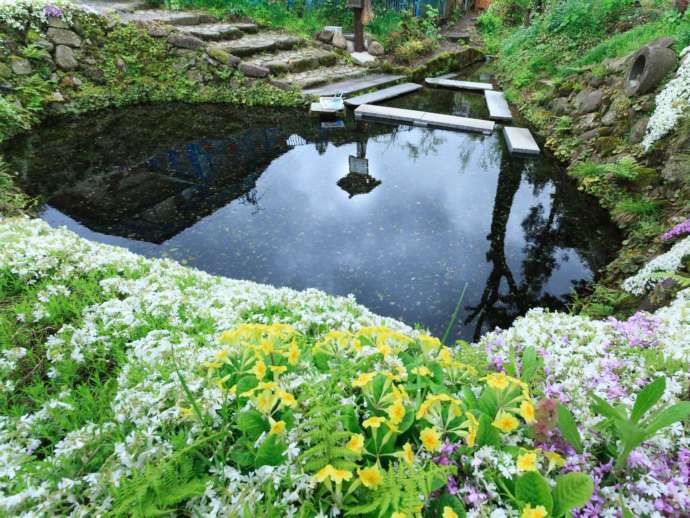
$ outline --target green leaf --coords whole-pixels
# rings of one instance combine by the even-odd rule
[[[255,467],[260,467],[265,465],[276,466],[284,462],[283,454],[287,449],[287,445],[281,441],[278,435],[269,435],[260,446],[257,452],[255,460]]]
[[[601,398],[595,395],[592,395],[592,399],[593,399],[595,403],[592,408],[599,414],[610,419],[621,419],[625,420],[626,416],[619,410],[610,405],[610,404]]]
[[[466,511],[462,503],[458,497],[451,495],[447,493],[443,493],[440,497],[436,499],[435,504],[435,508],[436,512],[433,516],[442,516],[444,507],[449,507],[457,514],[459,518],[466,518]],[[447,480],[444,480],[444,486],[447,482]]]
[[[664,377],[660,377],[645,386],[639,393],[634,404],[631,415],[631,421],[636,424],[644,415],[647,411],[655,405],[664,393],[666,386],[666,381]]]
[[[580,435],[574,417],[568,408],[559,403],[557,408],[558,420],[558,426],[563,437],[569,444],[571,444],[578,454],[582,453],[582,444]]]
[[[481,413],[478,419],[479,423],[476,440],[477,447],[490,446],[498,447],[500,444],[500,435],[498,429],[492,425],[492,420],[487,414]]]
[[[238,418],[238,427],[249,440],[254,441],[264,432],[268,432],[269,428],[268,423],[262,414],[256,410],[252,409],[241,413]]]
[[[537,354],[535,348],[530,346],[524,349],[522,356],[522,370],[520,378],[523,382],[529,382],[533,376],[536,370],[538,362],[537,358]]]
[[[258,385],[258,379],[253,375],[246,375],[240,379],[237,383],[237,387],[236,392],[238,395],[246,392],[254,388]]]
[[[478,404],[478,408],[492,419],[496,416],[498,409],[498,402],[496,392],[492,389],[488,387],[485,387],[482,392],[479,399]]]
[[[524,474],[517,480],[515,489],[517,499],[523,503],[535,506],[542,505],[550,513],[553,508],[553,501],[548,484],[544,478],[537,472],[532,471]]]
[[[690,415],[690,402],[685,401],[675,404],[660,411],[653,416],[645,427],[644,432],[647,438],[651,437],[658,431],[676,422],[686,420]]]
[[[562,516],[572,510],[583,506],[589,501],[593,494],[594,489],[594,485],[590,476],[584,473],[574,472],[557,477],[556,481],[556,485],[553,492],[554,505],[553,512],[554,517]]]

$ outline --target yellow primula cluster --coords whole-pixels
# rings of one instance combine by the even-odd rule
[[[529,387],[524,381],[501,372],[490,374],[482,378],[491,389],[495,391],[498,404],[498,411],[492,425],[504,433],[510,433],[519,427],[520,423],[515,415],[522,417],[525,423],[532,424],[536,421],[536,411],[533,400],[530,395]]]

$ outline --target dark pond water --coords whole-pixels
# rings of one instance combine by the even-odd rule
[[[8,151],[28,191],[46,201],[40,215],[52,225],[63,225],[88,238],[125,247],[148,256],[169,257],[212,273],[297,288],[315,287],[340,296],[350,293],[375,312],[423,325],[441,337],[466,284],[467,288],[451,337],[473,338],[494,326],[507,326],[517,316],[538,305],[561,309],[572,289],[586,285],[617,249],[618,235],[594,200],[580,193],[549,158],[509,158],[500,131],[488,136],[377,124],[357,125],[349,119],[343,128],[329,128],[301,113],[259,110],[238,111],[229,107],[169,105],[98,113],[85,118],[56,121],[13,143]],[[483,117],[483,97],[434,89],[396,100],[391,105]]]

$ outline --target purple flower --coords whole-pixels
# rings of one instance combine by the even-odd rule
[[[622,334],[631,347],[649,348],[657,346],[657,332],[660,324],[651,315],[639,311],[626,321],[620,321],[614,318],[610,318],[609,322],[615,330]]]
[[[50,4],[44,6],[44,13],[46,17],[51,17],[58,18],[62,17],[63,12],[62,11],[59,7],[52,5],[48,5]]]
[[[678,236],[690,233],[690,219],[686,219],[686,220],[679,224],[675,226],[669,230],[661,236],[662,241],[668,241]]]

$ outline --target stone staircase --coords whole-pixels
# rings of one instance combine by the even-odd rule
[[[75,0],[85,8],[105,16],[117,16],[122,23],[137,23],[147,27],[150,34],[160,37],[167,37],[170,44],[179,48],[196,50],[204,48],[212,59],[236,66],[246,75],[251,77],[268,78],[278,87],[308,89],[333,83],[335,89],[339,82],[361,78],[362,90],[367,88],[366,76],[370,73],[368,68],[351,64],[345,52],[338,52],[332,47],[309,41],[281,31],[264,29],[252,23],[232,23],[220,22],[212,16],[202,12],[192,11],[172,11],[147,8],[144,2],[139,1]],[[377,74],[376,86],[391,84],[399,80],[398,76],[390,76],[390,82],[381,81],[381,74]]]

